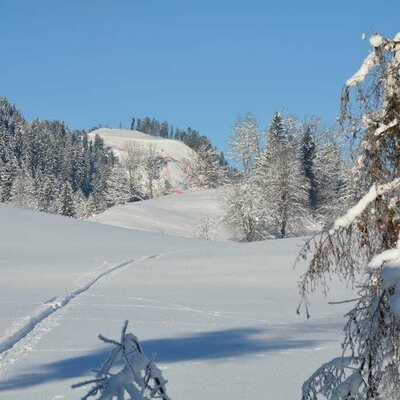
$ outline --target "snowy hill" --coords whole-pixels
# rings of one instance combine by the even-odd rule
[[[207,223],[211,231],[210,235],[213,240],[228,240],[230,235],[219,221],[221,215],[220,204],[218,200],[218,192],[214,189],[206,189],[208,190],[188,191],[178,195],[174,195],[166,196],[144,201],[115,206],[98,215],[94,216],[91,220],[105,224],[133,229],[137,229],[165,233],[178,236],[193,237],[195,236],[202,237],[202,229]]]
[[[301,269],[293,271],[291,266],[301,244],[301,239],[278,240],[248,244],[224,243],[181,238],[156,233],[131,230],[0,206],[0,301],[2,305],[0,317],[0,400],[70,400],[80,398],[86,390],[71,391],[70,385],[90,376],[89,369],[98,367],[109,351],[96,339],[98,332],[110,337],[118,337],[123,320],[130,319],[130,327],[139,338],[147,354],[158,353],[157,362],[168,381],[168,392],[172,399],[209,400],[263,398],[279,400],[299,398],[301,384],[315,368],[328,358],[339,353],[339,342],[342,336],[342,315],[347,306],[326,306],[326,300],[318,296],[313,299],[312,320],[296,316],[295,310],[298,303],[297,282]],[[346,296],[344,288],[336,287],[331,291],[339,300]]]
[[[180,189],[185,186],[186,174],[183,167],[184,160],[191,160],[195,155],[194,151],[181,141],[156,137],[137,131],[133,130],[115,129],[101,128],[93,131],[88,134],[89,139],[94,139],[95,135],[99,135],[103,139],[105,144],[113,149],[115,155],[122,159],[126,155],[128,146],[133,145],[138,148],[145,149],[152,147],[157,155],[163,158],[166,162],[166,166],[164,172],[164,177],[168,178],[174,189]]]

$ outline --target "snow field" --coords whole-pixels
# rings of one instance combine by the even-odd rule
[[[1,261],[0,302],[21,301],[19,313],[1,320],[3,333],[13,325],[28,322],[24,317],[34,315],[38,303],[62,304],[1,355],[0,399],[76,399],[85,393],[84,389],[73,391],[69,385],[91,376],[89,370],[100,365],[109,351],[96,338],[98,333],[111,337],[118,337],[123,320],[130,319],[130,329],[139,339],[148,356],[157,352],[156,362],[169,382],[167,386],[170,397],[174,399],[245,399],[257,397],[280,399],[299,398],[302,383],[323,361],[338,353],[345,306],[332,307],[320,296],[314,296],[311,311],[314,318],[307,320],[294,314],[298,303],[297,280],[302,268],[293,272],[292,264],[303,240],[291,239],[245,244],[200,241],[141,231],[130,230],[0,206],[0,247]],[[343,287],[334,288],[334,301],[350,295]],[[20,283],[23,276],[29,285]],[[131,260],[138,260],[125,265],[120,264]]]

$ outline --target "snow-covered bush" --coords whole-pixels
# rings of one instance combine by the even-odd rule
[[[361,199],[341,217],[337,219],[329,230],[307,244],[300,256],[306,258],[311,257],[310,266],[300,282],[301,294],[308,314],[307,294],[321,284],[327,290],[327,280],[332,273],[355,284],[355,279],[361,275],[361,283],[357,283],[359,297],[354,300],[354,306],[347,315],[342,355],[323,365],[304,383],[302,394],[303,400],[330,399],[400,399],[400,393],[400,223],[400,34],[391,40],[375,34],[370,41],[372,50],[357,73],[347,81],[343,95],[342,123],[359,146],[359,156],[357,166],[358,187],[365,192]],[[356,88],[356,101],[351,103],[350,88]]]
[[[193,237],[196,238],[206,240],[216,240],[217,236],[217,228],[220,221],[219,219],[210,217],[208,216],[202,216],[200,223],[196,226],[195,232],[193,233]]]
[[[219,196],[222,206],[222,221],[231,233],[234,240],[241,241],[255,241],[273,238],[268,228],[271,221],[269,211],[263,204],[259,186],[254,183],[253,179],[246,179],[229,184],[220,189]]]
[[[93,386],[81,400],[85,400],[92,396],[99,396],[97,400],[111,400],[115,398],[119,400],[124,400],[126,392],[131,400],[147,400],[155,398],[166,400],[170,399],[166,393],[165,385],[167,382],[163,377],[160,370],[154,363],[155,355],[149,360],[144,353],[136,336],[130,333],[126,333],[128,321],[125,321],[122,329],[120,341],[118,342],[99,335],[99,339],[105,343],[113,345],[114,347],[107,359],[99,369],[94,371],[96,374],[95,379],[84,381],[73,385],[72,388],[78,388],[89,385]],[[123,367],[117,372],[113,371],[118,361],[122,361]]]

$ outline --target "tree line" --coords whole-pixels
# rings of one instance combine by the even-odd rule
[[[159,155],[153,146],[139,147],[132,144],[126,148],[126,155],[119,160],[105,144],[99,135],[95,135],[94,139],[89,139],[87,131],[81,130],[72,131],[61,121],[26,121],[21,112],[4,97],[0,97],[0,203],[8,203],[19,207],[80,218],[86,218],[117,204],[146,199],[168,194],[172,188],[168,176],[164,176],[162,172],[167,163],[165,159]],[[215,187],[222,183],[221,172],[227,170],[227,164],[224,158],[205,136],[189,129],[185,131],[174,131],[187,139],[191,137],[196,139],[191,142],[196,152],[191,160],[184,160],[183,167],[187,175],[186,187]],[[146,130],[147,118],[142,130]],[[141,128],[140,122],[136,128]],[[157,134],[154,129],[151,134]]]
[[[5,98],[1,96],[0,101],[0,202],[7,202],[23,208],[30,208],[46,212],[57,213],[68,216],[78,216],[83,217],[104,208],[106,202],[107,180],[116,160],[111,150],[105,147],[101,138],[97,136],[94,141],[90,141],[85,131],[71,131],[60,121],[43,121],[35,120],[30,123],[25,120],[20,111]]]

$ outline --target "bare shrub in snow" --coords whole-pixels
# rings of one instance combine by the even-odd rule
[[[254,183],[254,179],[250,179],[237,182],[227,185],[220,189],[219,195],[222,206],[222,221],[232,233],[234,239],[240,241],[254,241],[266,239],[274,237],[269,232],[268,228],[271,221],[269,211],[263,204],[260,190],[258,185]]]
[[[244,119],[238,118],[229,141],[230,151],[230,155],[234,160],[238,162],[243,166],[244,174],[249,175],[253,167],[255,158],[260,154],[261,143],[261,135],[258,128],[257,123],[251,113],[247,113]]]
[[[327,291],[327,281],[332,273],[354,284],[357,274],[362,273],[362,283],[357,283],[358,296],[347,316],[342,356],[322,365],[303,385],[302,398],[315,400],[322,397],[332,399],[399,399],[400,381],[400,242],[400,34],[391,40],[375,34],[371,39],[372,51],[356,74],[347,81],[343,96],[342,122],[355,141],[360,144],[358,163],[358,184],[366,193],[346,214],[336,220],[331,229],[306,245],[300,256],[304,258],[311,257],[308,269],[300,282],[300,292],[308,314],[307,294],[320,285]],[[356,102],[350,102],[350,90],[353,86],[356,91]]]
[[[216,240],[217,236],[217,224],[220,222],[219,219],[213,218],[207,216],[203,216],[201,219],[199,226],[198,224],[193,235],[194,239],[195,238],[206,240]]]
[[[163,377],[160,370],[154,363],[155,355],[149,360],[144,353],[136,336],[130,333],[126,333],[128,321],[125,321],[122,329],[120,342],[99,335],[99,339],[105,343],[113,345],[114,347],[109,356],[102,366],[97,370],[93,370],[96,374],[95,379],[84,381],[73,385],[72,388],[79,388],[85,386],[92,385],[92,387],[82,399],[85,400],[92,396],[98,396],[98,400],[111,400],[114,398],[121,400],[125,399],[125,393],[129,395],[130,400],[147,400],[155,398],[166,400],[170,399],[166,393],[165,385],[167,382]],[[116,372],[113,370],[120,359],[123,364],[123,368]]]

